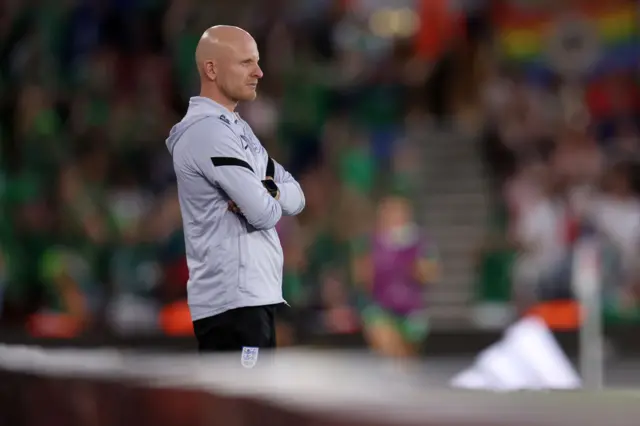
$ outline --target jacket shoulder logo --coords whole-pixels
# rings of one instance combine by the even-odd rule
[[[231,123],[229,119],[223,114],[219,116],[219,119],[228,125],[231,125]]]
[[[241,140],[248,146],[251,147],[252,151],[256,154],[260,153],[262,149],[262,147],[259,142],[258,142],[252,137],[245,135],[247,134],[244,134],[240,135]]]

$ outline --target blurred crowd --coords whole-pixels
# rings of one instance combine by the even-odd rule
[[[291,303],[318,314],[304,316],[313,328],[353,330],[357,322],[349,306],[350,246],[373,222],[372,198],[388,193],[410,195],[411,145],[402,143],[403,127],[415,76],[406,76],[407,63],[414,59],[412,44],[373,35],[360,15],[349,12],[344,1],[286,3],[248,4],[250,14],[238,17],[239,8],[193,1],[42,1],[27,2],[3,1],[0,16],[2,105],[0,123],[2,146],[1,190],[3,217],[0,234],[1,320],[8,327],[26,327],[35,335],[73,336],[86,331],[132,333],[180,330],[176,317],[185,319],[185,286],[188,276],[173,167],[163,142],[171,126],[181,118],[189,98],[199,91],[193,53],[203,29],[220,22],[243,25],[258,39],[265,76],[257,102],[240,106],[239,113],[248,120],[271,155],[286,166],[304,186],[308,206],[297,220],[283,220],[279,226],[286,255],[284,292]],[[423,113],[419,103],[410,109],[416,114]],[[325,318],[325,307],[337,314]]]
[[[640,98],[634,73],[616,71],[588,84],[571,81],[556,81],[548,86],[528,85],[518,77],[506,73],[492,77],[486,86],[484,106],[491,116],[485,134],[485,151],[499,202],[496,208],[502,222],[503,242],[511,253],[518,255],[506,264],[511,268],[512,296],[527,306],[538,301],[573,298],[572,277],[574,247],[586,238],[596,239],[601,256],[599,260],[604,283],[613,303],[623,302],[628,308],[636,303],[635,293],[639,278],[637,264],[640,246],[640,203],[638,181],[639,138],[638,117]]]
[[[360,329],[355,268],[359,243],[388,212],[388,197],[414,200],[420,197],[414,180],[420,177],[420,148],[430,137],[421,130],[425,122],[464,127],[480,137],[500,223],[483,256],[508,253],[502,265],[510,274],[489,274],[487,294],[502,286],[506,295],[531,306],[535,300],[564,297],[556,283],[565,280],[573,242],[587,231],[605,235],[607,251],[618,264],[611,273],[629,303],[636,282],[640,209],[632,161],[639,149],[637,72],[618,69],[595,80],[529,79],[521,69],[504,67],[492,46],[491,15],[478,1],[454,2],[466,5],[466,15],[450,21],[437,56],[423,54],[413,37],[394,37],[369,25],[368,17],[345,0],[281,1],[240,3],[158,0],[48,0],[0,1],[0,200],[4,219],[0,225],[0,320],[6,327],[26,327],[35,335],[72,336],[87,330],[118,333],[171,332],[177,327],[173,316],[184,318],[185,285],[188,277],[173,167],[164,142],[172,125],[182,117],[189,98],[199,91],[193,53],[203,29],[218,23],[239,24],[252,33],[258,42],[264,74],[256,101],[238,108],[268,151],[296,177],[305,190],[307,205],[301,217],[283,219],[278,228],[285,252],[285,298],[293,305],[296,325],[314,331],[348,333]],[[401,29],[414,22],[408,19],[394,26]],[[410,224],[416,221],[409,213],[401,219]],[[293,339],[293,330],[283,329],[283,335]]]
[[[577,261],[579,269],[598,268],[597,277],[603,285],[606,318],[616,321],[637,320],[640,271],[637,267],[640,254],[640,156],[640,98],[637,61],[612,59],[599,67],[580,73],[550,73],[542,77],[490,61],[482,66],[479,104],[485,115],[482,148],[496,201],[492,237],[485,248],[480,274],[487,274],[479,293],[488,299],[515,301],[520,313],[545,305],[548,318],[556,327],[574,327],[579,323],[574,284],[580,280],[574,269]],[[591,259],[577,255],[585,244],[594,244],[596,256]],[[627,2],[634,10],[633,18],[637,27],[637,2]]]

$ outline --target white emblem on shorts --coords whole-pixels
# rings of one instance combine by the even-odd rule
[[[248,368],[253,368],[257,362],[258,359],[259,349],[258,347],[243,347],[241,358],[241,363],[243,367]]]

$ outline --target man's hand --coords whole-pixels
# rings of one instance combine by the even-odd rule
[[[271,196],[278,200],[280,194],[279,189],[275,183],[266,183],[269,181],[274,182],[272,177],[268,177],[262,181],[264,188],[269,192]],[[230,200],[228,202],[228,210],[236,214],[242,215],[241,211],[234,201]]]
[[[229,200],[228,203],[228,210],[236,214],[242,215],[242,213],[238,206],[231,200]]]
[[[272,197],[278,200],[280,194],[279,189],[275,183],[272,177],[268,176],[265,180],[262,181],[264,187],[265,187]]]

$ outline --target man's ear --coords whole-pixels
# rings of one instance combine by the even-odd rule
[[[212,80],[215,80],[217,73],[217,64],[213,61],[206,61],[204,64],[204,69],[207,76],[209,78]]]

